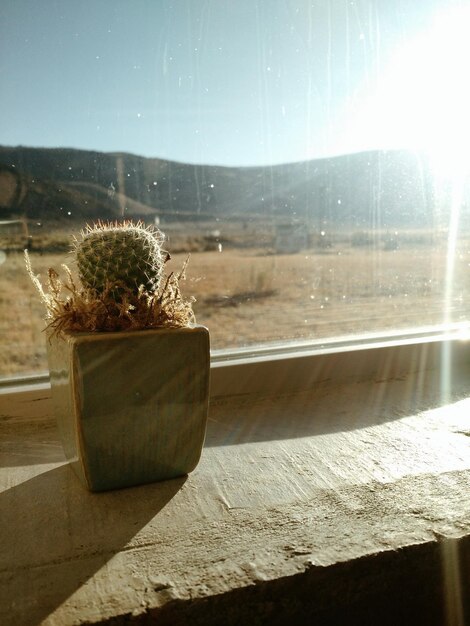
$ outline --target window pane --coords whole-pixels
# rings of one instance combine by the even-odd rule
[[[470,141],[470,90],[466,68],[470,52],[470,3],[439,0],[412,3],[399,0],[341,0],[310,3],[300,0],[133,2],[121,3],[6,0],[0,9],[0,114],[3,121],[0,154],[0,377],[46,370],[43,309],[25,272],[22,251],[28,246],[34,270],[46,281],[48,267],[69,263],[69,238],[93,221],[130,218],[159,226],[166,234],[174,270],[191,254],[183,292],[196,297],[197,321],[210,327],[213,349],[395,330],[425,325],[465,323],[469,317],[470,219],[467,152]]]

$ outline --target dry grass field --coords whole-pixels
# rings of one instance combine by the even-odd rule
[[[182,284],[184,294],[196,297],[195,310],[198,322],[209,326],[213,350],[297,339],[334,337],[373,331],[385,331],[441,323],[446,320],[456,322],[470,318],[470,237],[461,238],[452,256],[453,270],[451,288],[448,284],[447,238],[444,232],[439,237],[424,233],[400,233],[391,247],[383,238],[336,236],[325,247],[314,243],[296,254],[275,254],[267,231],[260,226],[259,232],[238,230],[225,240],[207,226],[189,237],[181,225],[170,234],[169,249],[177,251],[168,265],[169,269],[179,270],[189,250],[191,254],[186,280]],[[24,268],[23,252],[9,241],[0,246],[0,377],[35,373],[46,370],[43,308]],[[59,269],[62,262],[70,262],[66,249],[64,233],[51,232],[32,247],[31,258],[35,272],[44,279],[50,266]]]

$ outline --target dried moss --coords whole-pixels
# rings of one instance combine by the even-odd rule
[[[178,274],[171,273],[161,282],[162,286],[153,292],[145,291],[143,287],[136,293],[119,284],[121,297],[118,302],[111,294],[116,285],[110,285],[101,293],[84,288],[75,281],[68,266],[64,264],[65,280],[61,279],[57,271],[50,267],[48,273],[48,279],[45,288],[33,271],[27,250],[25,250],[26,269],[45,306],[47,327],[55,333],[61,334],[68,331],[105,332],[159,328],[174,328],[191,326],[196,322],[192,306],[193,299],[184,299],[181,293],[179,283],[184,277],[188,259]]]

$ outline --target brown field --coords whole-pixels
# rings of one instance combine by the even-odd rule
[[[186,280],[182,284],[184,294],[196,297],[195,310],[198,322],[209,326],[213,350],[297,339],[334,337],[373,331],[382,331],[467,320],[470,316],[470,237],[461,238],[453,255],[453,279],[446,306],[447,238],[445,233],[439,234],[402,232],[395,237],[393,245],[388,245],[385,235],[345,234],[330,238],[327,246],[312,238],[308,248],[294,254],[274,254],[272,234],[260,225],[250,230],[240,226],[226,227],[229,237],[218,236],[213,225],[197,226],[188,237],[188,225],[170,228],[169,249],[177,251],[170,262],[170,269],[179,270],[189,250],[191,254]],[[0,376],[30,374],[46,370],[43,307],[25,271],[21,243],[3,240],[0,244]],[[34,269],[44,279],[50,266],[59,269],[62,262],[71,260],[65,252],[67,237],[62,231],[35,237],[31,257]]]

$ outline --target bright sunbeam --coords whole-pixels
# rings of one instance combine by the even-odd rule
[[[389,64],[378,76],[373,90],[358,107],[357,117],[353,117],[348,139],[350,150],[367,149],[406,149],[427,154],[433,171],[436,197],[442,193],[443,204],[449,208],[444,296],[442,319],[446,326],[452,321],[454,295],[455,259],[460,217],[465,181],[470,171],[470,81],[467,76],[470,57],[470,3],[434,14],[426,28],[401,44],[391,56]],[[441,368],[441,392],[443,401],[449,401],[451,386],[451,348],[449,343],[443,350]]]
[[[462,172],[470,143],[470,82],[468,78],[468,65],[470,57],[470,5],[435,14],[429,27],[401,45],[392,56],[389,65],[378,77],[376,91],[366,99],[366,104],[359,110],[350,135],[350,147],[355,150],[361,143],[373,148],[396,148],[427,152],[438,177],[448,178]]]
[[[446,614],[446,626],[463,626],[465,623],[463,598],[462,595],[462,586],[459,547],[458,539],[447,538],[441,544],[442,569],[444,589],[444,603]]]

